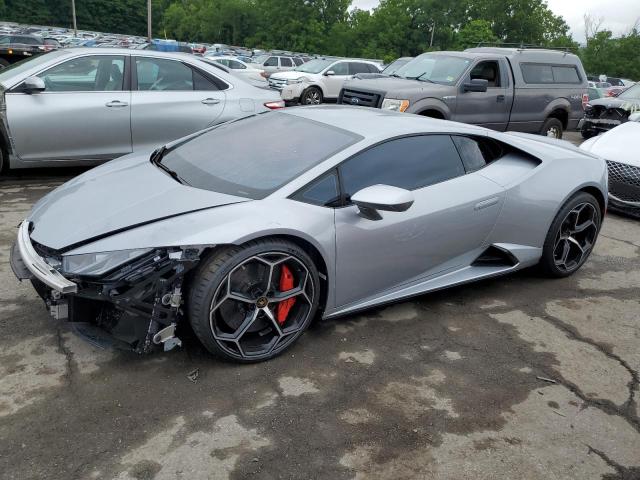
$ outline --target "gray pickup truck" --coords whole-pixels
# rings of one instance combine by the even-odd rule
[[[584,113],[584,106],[588,101],[587,89],[588,85],[587,76],[579,58],[575,55],[561,51],[536,49],[495,48],[471,48],[462,52],[433,52],[420,55],[389,77],[366,79],[355,78],[345,82],[337,103],[394,110],[477,125],[501,131],[507,130],[542,134],[561,139],[564,130],[576,128]]]

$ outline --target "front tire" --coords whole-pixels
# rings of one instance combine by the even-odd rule
[[[239,247],[227,247],[217,251],[202,261],[195,274],[189,298],[189,319],[195,334],[210,352],[223,359],[243,363],[252,363],[270,359],[280,354],[296,342],[310,324],[318,309],[320,290],[318,271],[308,254],[294,243],[277,239],[265,239],[251,242]]]
[[[553,117],[549,117],[545,122],[541,130],[541,135],[549,137],[558,139],[562,139],[563,135],[563,126],[562,122],[558,119]]]
[[[553,221],[546,237],[540,262],[540,267],[546,275],[558,278],[570,276],[574,273],[585,263],[592,251],[598,236],[602,218],[601,211],[598,201],[590,193],[580,192],[568,200],[560,210]]]
[[[303,93],[299,102],[303,105],[320,105],[323,101],[323,96],[322,92],[319,88],[315,87],[308,87]]]

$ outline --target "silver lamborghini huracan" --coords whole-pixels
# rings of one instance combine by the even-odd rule
[[[261,361],[278,355],[297,340],[315,317],[330,318],[446,287],[503,274],[536,265],[553,278],[570,275],[581,267],[594,247],[607,205],[607,172],[604,160],[557,140],[514,133],[500,133],[472,126],[372,109],[320,105],[254,115],[202,131],[151,152],[139,152],[84,173],[45,196],[20,225],[11,260],[17,278],[31,281],[54,317],[69,320],[73,330],[96,344],[143,352],[180,345],[181,324],[187,320],[206,349],[227,359],[243,362]]]

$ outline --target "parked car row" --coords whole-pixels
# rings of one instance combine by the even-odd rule
[[[79,48],[59,50],[40,55],[0,72],[0,167],[12,168],[99,163],[136,151],[149,151],[168,142],[211,126],[251,114],[284,107],[284,103],[275,92],[265,88],[258,88],[232,74],[223,66],[192,55],[167,53],[144,50]]]

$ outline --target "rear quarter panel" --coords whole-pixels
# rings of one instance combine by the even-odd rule
[[[541,248],[550,226],[558,211],[567,200],[579,190],[589,187],[595,187],[600,191],[606,203],[607,193],[607,172],[605,162],[600,158],[584,155],[576,149],[552,146],[539,141],[498,134],[495,138],[531,154],[542,161],[539,165],[508,181],[501,181],[500,160],[482,170],[483,175],[502,183],[506,190],[506,199],[495,228],[491,235],[490,243],[511,243]]]

